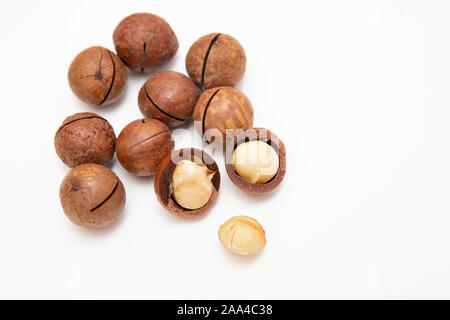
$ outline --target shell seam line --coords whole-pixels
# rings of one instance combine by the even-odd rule
[[[116,191],[118,187],[119,183],[119,181],[117,178],[116,184],[111,193],[99,204],[90,210],[90,212],[93,212],[99,208],[109,200],[113,195]]]
[[[208,48],[203,62],[201,78],[201,88],[204,89],[204,77],[205,75],[207,62],[211,51],[214,44],[221,35],[221,33],[218,33],[211,41]]]
[[[181,121],[185,121],[187,119],[176,118],[178,117],[173,116],[166,112],[161,109],[152,99],[148,93],[146,88],[144,85],[144,92],[147,98],[152,104],[155,108],[163,114],[175,120]]]
[[[109,88],[108,91],[103,99],[98,105],[100,105],[104,103],[106,101],[110,94],[115,81],[116,69],[115,63],[110,52],[108,51],[107,51],[112,63],[113,69],[113,73],[111,83]]]

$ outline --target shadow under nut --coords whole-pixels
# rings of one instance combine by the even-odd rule
[[[200,88],[205,89],[222,86],[234,86],[242,79],[246,69],[246,55],[244,49],[236,39],[229,35],[217,33],[213,33],[204,36],[197,40],[190,48],[186,57],[186,70],[191,78]]]
[[[140,176],[152,176],[156,171],[158,166],[163,158],[170,153],[174,145],[172,138],[167,125],[157,120],[151,119],[143,119],[134,121],[124,128],[117,139],[117,145],[116,149],[117,157],[121,165],[130,173]]]
[[[87,112],[88,113],[78,113],[68,117],[58,129],[55,135],[54,140],[55,149],[59,157],[66,165],[72,168],[85,163],[95,163],[104,165],[108,165],[111,161],[114,155],[116,143],[116,137],[113,129],[107,120],[96,114]]]
[[[73,169],[66,175],[61,184],[60,189],[60,199],[65,215],[75,224],[91,229],[96,229],[104,227],[114,222],[119,216],[123,210],[125,204],[126,198],[124,186],[118,177],[109,169],[103,166],[95,164],[84,164]]]
[[[103,106],[113,103],[118,100],[124,91],[126,86],[127,74],[125,67],[119,57],[108,49],[102,47],[96,46],[84,50],[77,55],[72,62],[69,68],[68,75],[69,84],[74,94],[80,99],[88,103]]]
[[[155,175],[154,185],[155,193],[159,201],[164,208],[171,213],[177,216],[185,218],[192,218],[201,216],[207,213],[211,208],[217,199],[220,186],[220,182],[221,178],[219,169],[214,159],[205,152],[199,149],[191,148],[186,148],[174,151],[162,160]],[[207,168],[215,173],[211,181],[213,188],[211,196],[206,204],[200,208],[191,210],[182,207],[174,200],[172,192],[172,178],[176,165],[183,160],[192,160],[193,156],[202,160],[203,163]]]
[[[163,71],[154,75],[147,80],[141,88],[139,93],[138,100],[139,107],[144,116],[162,121],[171,127],[175,127],[184,123],[191,119],[193,110],[200,95],[200,91],[192,81],[187,77],[180,73],[172,71]]]
[[[177,38],[169,24],[162,18],[156,15],[148,13],[136,13],[124,18],[116,27],[113,34],[113,40],[117,54],[129,68],[136,72],[151,72],[169,61],[175,54],[179,46]]]

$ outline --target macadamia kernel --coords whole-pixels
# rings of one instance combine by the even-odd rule
[[[260,140],[256,140],[243,143],[237,146],[233,153],[233,157],[232,159],[234,168],[240,177],[252,184],[263,184],[269,181],[277,174],[279,166],[279,158],[275,149],[265,142]]]
[[[212,194],[213,186],[211,181],[214,174],[215,173],[211,171],[203,164],[197,164],[189,160],[181,160],[176,166],[172,177],[173,195],[176,202],[184,208],[192,210],[201,208],[208,202]]]
[[[245,216],[236,216],[226,221],[219,229],[219,238],[224,247],[235,254],[242,255],[251,255],[257,253],[265,247],[266,243],[265,232],[260,224],[255,219]]]

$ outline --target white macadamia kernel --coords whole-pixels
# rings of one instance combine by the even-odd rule
[[[212,180],[214,172],[208,169],[203,163],[197,164],[189,160],[181,160],[176,166],[172,178],[173,194],[174,198],[179,205],[186,209],[194,210],[203,207],[209,200],[212,194],[213,190]]]
[[[263,184],[269,181],[277,174],[279,166],[279,158],[277,153],[274,148],[264,141],[259,140],[255,140],[239,144],[233,153],[233,165],[238,175],[250,183],[255,184]]]
[[[257,220],[246,216],[236,216],[226,221],[219,229],[219,240],[225,248],[234,253],[240,255],[251,255],[257,253],[265,247],[266,243],[265,231],[264,230]]]

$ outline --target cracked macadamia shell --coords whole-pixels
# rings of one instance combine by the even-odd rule
[[[286,173],[286,149],[284,144],[278,136],[269,130],[264,128],[251,128],[244,132],[239,133],[227,145],[225,156],[225,165],[227,173],[230,179],[237,187],[246,192],[253,194],[261,194],[269,192],[273,190],[279,186],[283,180]],[[267,144],[267,147],[261,150],[266,150],[267,154],[263,155],[264,161],[268,161],[267,166],[268,171],[259,171],[261,168],[261,163],[246,165],[241,163],[237,168],[235,163],[236,157],[236,151],[250,142],[253,143],[257,142]],[[240,156],[244,158],[249,157],[253,160],[258,158],[258,154],[244,154],[247,152],[260,152],[259,147],[243,148],[244,153]],[[245,173],[245,169],[258,169],[259,172],[249,172]],[[273,159],[276,155],[279,159]]]
[[[204,91],[197,103],[194,109],[193,116],[195,122],[195,126],[198,131],[208,143],[215,142],[224,146],[238,132],[247,130],[253,126],[254,114],[253,108],[251,102],[243,92],[237,89],[230,87],[220,87]]]
[[[74,224],[91,229],[96,229],[104,227],[114,222],[120,216],[125,204],[125,190],[123,184],[113,171],[103,166],[96,164],[84,164],[73,169],[66,175],[61,184],[60,189],[60,196],[61,204],[65,214]]]
[[[234,253],[240,255],[249,255],[256,254],[264,248],[266,244],[265,232],[261,225],[253,218],[245,216],[236,216],[228,220],[220,227],[218,232],[220,241],[225,248]]]
[[[186,57],[186,70],[191,78],[200,88],[205,89],[222,86],[234,86],[241,80],[245,72],[246,66],[246,57],[244,49],[236,39],[229,35],[217,33],[213,33],[204,36],[197,40],[190,48]]]
[[[174,151],[163,159],[155,175],[154,186],[157,197],[162,206],[171,213],[177,216],[185,218],[190,218],[202,216],[210,210],[217,199],[220,186],[220,174],[219,169],[214,159],[205,152],[201,150],[193,148],[187,148]],[[187,192],[183,196],[183,200],[186,200],[188,205],[182,203],[187,206],[192,205],[191,209],[184,207],[176,201],[175,190],[176,187],[181,187],[181,191]],[[207,184],[200,187],[200,192],[204,192],[201,201],[190,201],[186,197],[190,192],[194,198],[197,196],[193,190],[197,188],[199,180],[201,184]],[[207,179],[203,179],[205,176],[193,183],[193,175],[208,175]],[[179,171],[179,176],[174,178],[177,168]],[[210,196],[208,192],[209,187],[212,187]],[[190,162],[193,162],[200,167],[193,166]],[[204,166],[206,170],[200,168]],[[186,174],[184,178],[181,174]],[[199,205],[205,203],[200,208]],[[182,166],[177,165],[182,164]]]
[[[113,40],[117,54],[124,62],[128,67],[136,72],[152,72],[157,68],[168,62],[175,54],[178,48],[178,41],[176,36],[169,24],[163,19],[156,15],[148,13],[137,13],[124,18],[115,29],[113,35]]]
[[[88,103],[102,106],[110,104],[118,100],[126,87],[127,73],[124,65],[117,55],[105,48],[98,46],[87,48],[77,55],[70,65],[68,73],[68,78],[69,84],[74,94],[80,99]]]
[[[61,160],[68,166],[72,168],[79,165],[87,163],[95,163],[104,165],[108,165],[111,161],[115,152],[116,138],[113,128],[108,121],[96,114],[87,112],[85,113],[78,113],[68,117],[64,121],[57,131],[54,138],[54,143],[56,151]]]
[[[140,119],[132,122],[125,127],[118,136],[116,147],[117,158],[122,166],[131,173],[140,176],[152,176],[156,171],[158,166],[162,159],[170,153],[174,145],[170,132],[166,124],[160,121],[152,119]]]
[[[141,88],[139,93],[138,100],[139,107],[144,116],[162,121],[171,127],[175,127],[184,123],[191,119],[193,110],[200,95],[200,91],[196,85],[186,76],[180,73],[173,71],[163,71],[155,74],[148,79]]]

